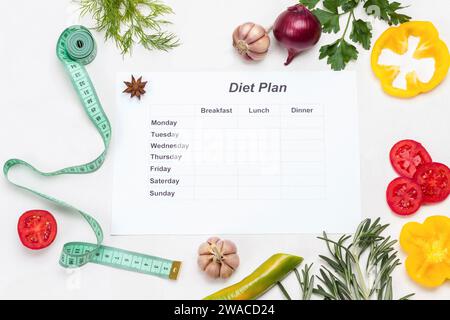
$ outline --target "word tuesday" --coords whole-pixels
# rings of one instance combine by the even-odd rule
[[[247,93],[251,92],[252,93],[256,92],[263,93],[261,92],[270,93],[283,93],[287,92],[287,85],[279,85],[271,83],[261,82],[258,86],[254,83],[250,84],[238,83],[232,82],[231,84],[230,82],[229,92],[232,93]]]

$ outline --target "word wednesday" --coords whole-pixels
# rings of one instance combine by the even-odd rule
[[[238,83],[232,82],[231,84],[230,82],[229,92],[232,93],[247,93],[251,92],[252,93],[256,92],[263,93],[286,93],[287,91],[287,85],[282,85],[270,83],[262,82],[257,86],[255,83],[250,84]]]

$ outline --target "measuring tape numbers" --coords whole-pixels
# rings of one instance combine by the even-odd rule
[[[103,164],[111,141],[112,129],[109,121],[102,107],[94,87],[84,66],[90,63],[95,59],[97,51],[95,41],[89,30],[82,26],[72,26],[65,30],[60,37],[57,44],[57,56],[64,66],[81,101],[87,115],[101,136],[104,144],[104,151],[94,160],[88,163],[65,168],[52,172],[44,172],[40,171],[25,161],[18,159],[10,159],[4,165],[3,172],[8,181],[19,188],[25,190],[45,199],[79,213],[89,224],[96,236],[96,244],[77,242],[66,243],[63,247],[62,253],[59,261],[60,265],[66,268],[78,268],[88,263],[94,263],[125,270],[152,275],[176,281],[182,262],[169,260],[110,247],[102,245],[104,236],[100,224],[90,215],[58,199],[13,182],[8,177],[10,169],[20,165],[28,168],[40,175],[49,177],[67,174],[87,174],[97,171]]]

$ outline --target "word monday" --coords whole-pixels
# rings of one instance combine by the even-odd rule
[[[281,85],[277,84],[262,82],[257,85],[254,83],[250,84],[238,83],[232,82],[231,84],[230,82],[229,92],[232,93],[256,93],[254,92],[263,93],[283,93],[287,92],[287,85]]]

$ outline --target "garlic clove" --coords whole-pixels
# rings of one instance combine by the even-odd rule
[[[256,53],[265,53],[267,52],[270,45],[270,38],[267,36],[263,36],[263,37],[249,45],[249,51]]]
[[[204,270],[210,277],[217,278],[221,275],[220,274],[221,265],[217,263],[211,262],[213,263],[208,264],[205,270]]]
[[[248,22],[249,23],[245,23],[239,27],[238,28],[238,40],[246,40],[247,37],[254,27],[255,25],[254,23]]]
[[[222,252],[224,255],[233,254],[237,252],[237,248],[235,244],[233,242],[225,240],[224,242],[223,240]]]
[[[249,45],[257,41],[266,35],[266,31],[262,26],[256,25],[252,28],[252,29],[250,33],[248,35],[245,40]]]
[[[239,41],[240,40],[239,37],[239,26],[233,33],[233,44],[236,45]]]
[[[220,269],[220,276],[222,279],[226,279],[230,277],[234,271],[235,270],[226,264],[223,264]]]
[[[209,255],[210,253],[210,244],[208,243],[204,243],[202,244],[201,244],[198,250],[198,254],[201,255]]]
[[[223,253],[224,241],[222,240],[220,240],[216,243],[215,244],[220,254],[223,255],[224,251]]]
[[[236,254],[231,254],[224,257],[223,265],[226,265],[230,267],[234,270],[237,269],[240,263],[240,260],[238,255]]]
[[[268,52],[262,53],[257,53],[249,51],[250,52],[247,52],[248,57],[249,57],[253,60],[258,61],[262,60],[266,57],[267,53]]]
[[[210,255],[200,255],[198,258],[198,266],[199,266],[201,270],[205,271],[205,270],[207,267],[212,261],[212,256]]]

